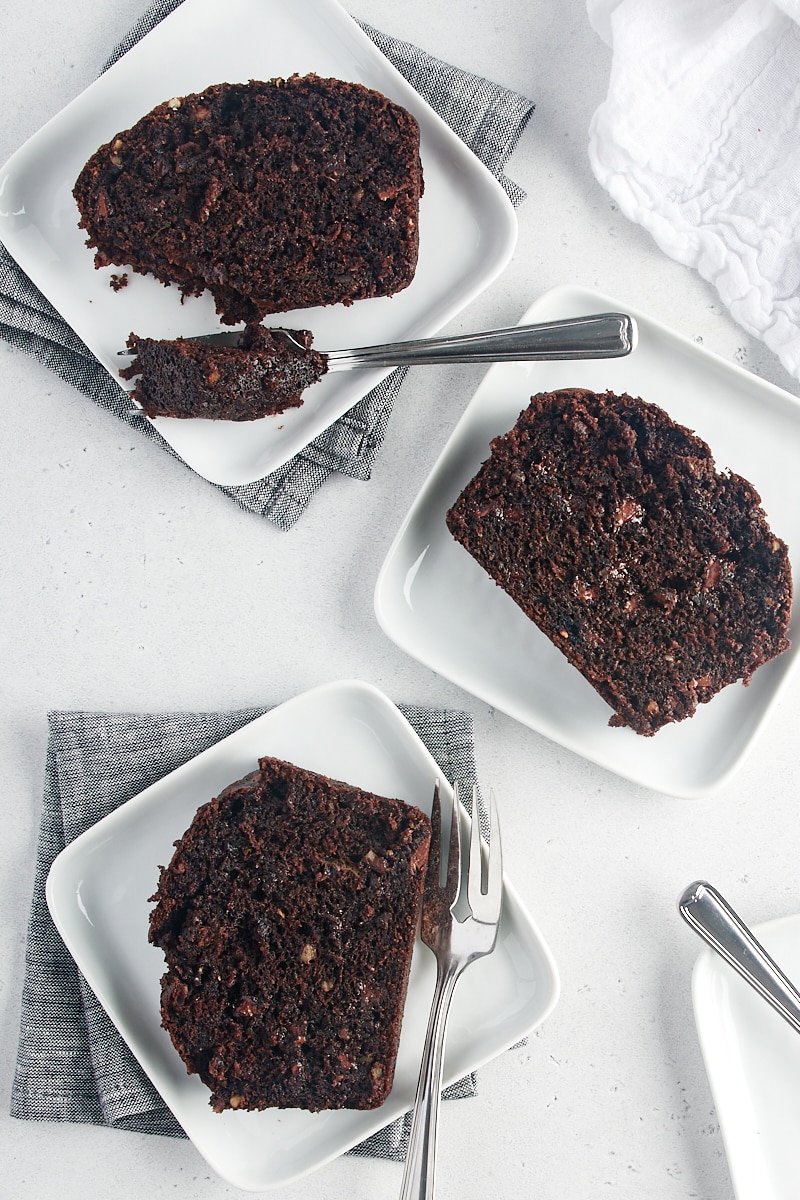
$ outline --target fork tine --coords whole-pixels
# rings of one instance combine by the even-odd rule
[[[468,881],[468,895],[471,906],[473,899],[484,893],[482,882],[482,862],[480,828],[480,811],[477,785],[473,785],[470,842],[470,855]]]
[[[443,891],[443,897],[451,908],[456,902],[460,889],[460,881],[461,837],[459,813],[460,807],[458,781],[453,784],[452,795],[451,820],[449,836],[447,870],[446,880]]]
[[[460,823],[458,817],[458,784],[454,783],[451,818],[447,855],[447,868],[444,886],[441,881],[443,831],[442,830],[442,811],[440,785],[437,778],[435,785],[431,811],[431,835],[426,874],[425,890],[440,895],[440,901],[450,906],[456,901],[460,880]]]
[[[431,812],[431,836],[427,863],[425,887],[426,892],[437,891],[440,885],[441,853],[441,811],[440,786],[438,778],[435,783]]]
[[[498,922],[502,903],[502,851],[496,801],[493,788],[489,794],[489,840],[486,873],[486,886],[482,886],[482,863],[478,795],[474,788],[468,888],[468,897],[473,917],[480,922],[489,924]]]
[[[487,898],[495,920],[499,919],[502,904],[503,876],[502,846],[500,832],[499,819],[494,791],[490,787],[489,798],[489,814],[490,836],[488,860],[487,887]]]

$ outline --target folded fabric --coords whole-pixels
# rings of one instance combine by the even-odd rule
[[[89,1123],[176,1137],[185,1136],[81,975],[54,926],[45,899],[45,882],[54,858],[71,841],[137,793],[265,711],[256,709],[224,713],[115,714],[84,712],[52,712],[33,898],[28,930],[20,1035],[11,1106],[11,1116],[28,1120]],[[476,779],[470,714],[403,705],[400,709],[428,748],[446,778],[459,781],[467,798]],[[400,1160],[405,1158],[411,1119],[406,1115],[358,1146],[351,1153]],[[444,1095],[452,1098],[475,1095],[475,1076],[471,1075],[453,1085]]]
[[[772,348],[788,372],[800,379],[800,141],[796,135],[800,116],[800,3],[796,0],[672,0],[588,0],[589,20],[613,50],[608,96],[592,119],[588,152],[594,173],[627,217],[645,227],[668,255],[698,271],[716,290],[738,324]]]
[[[335,472],[367,481],[384,438],[395,398],[406,373],[398,369],[285,466],[251,484],[219,488],[245,510],[267,518],[283,530],[290,529],[321,485]],[[433,58],[421,49],[361,25],[377,46],[496,176],[515,205],[521,204],[526,194],[504,174],[505,165],[533,111],[533,103],[521,95]],[[0,245],[0,335],[16,347],[26,350],[102,407],[136,428],[173,456],[178,456],[138,411],[131,412],[126,395]],[[156,0],[112,53],[106,69],[183,1]]]

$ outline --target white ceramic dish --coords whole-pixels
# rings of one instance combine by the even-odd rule
[[[735,684],[701,707],[692,720],[664,728],[652,739],[607,726],[611,710],[584,679],[449,535],[444,514],[490,452],[490,440],[511,428],[532,394],[568,386],[629,392],[661,405],[674,419],[696,430],[711,446],[719,469],[731,468],[752,481],[761,494],[772,528],[789,544],[795,578],[800,578],[800,404],[789,394],[720,359],[617,300],[575,287],[561,287],[542,297],[521,319],[527,323],[610,310],[631,312],[639,326],[638,348],[627,358],[607,361],[498,364],[490,369],[462,417],[395,538],[376,583],[375,611],[382,628],[398,645],[432,669],[536,731],[644,787],[681,796],[698,796],[721,784],[740,763],[796,665],[800,641],[793,618],[792,649],[758,672],[747,689]]]
[[[163,955],[147,942],[149,898],[157,885],[158,865],[170,860],[173,842],[187,829],[198,806],[256,766],[259,755],[274,755],[377,792],[402,798],[428,810],[439,768],[400,711],[377,689],[355,681],[325,685],[279,706],[200,755],[136,797],[70,844],[54,862],[47,882],[47,900],[57,928],[91,987],[195,1146],[219,1175],[236,1187],[255,1191],[286,1184],[337,1156],[410,1109],[413,1102],[435,973],[435,957],[419,943],[413,961],[393,1091],[382,1109],[372,1112],[345,1111],[315,1114],[299,1111],[215,1114],[208,1105],[208,1091],[196,1076],[189,1076],[159,1021],[159,980],[164,968]],[[520,1040],[549,1014],[558,999],[558,976],[550,952],[511,885],[506,883],[503,913],[496,952],[469,968],[454,998],[444,1070],[448,1082],[460,1078]]]
[[[222,20],[218,0],[187,0],[16,152],[0,172],[0,240],[119,384],[119,355],[131,330],[143,336],[173,337],[217,330],[219,323],[209,294],[181,302],[178,289],[129,272],[129,285],[116,294],[109,286],[110,275],[124,268],[94,269],[93,252],[86,247],[71,189],[84,163],[99,146],[165,99],[224,81],[233,82],[310,72],[355,81],[379,90],[410,110],[419,121],[425,186],[420,213],[420,259],[413,285],[396,296],[281,315],[272,323],[312,329],[318,350],[347,348],[432,334],[483,290],[509,260],[516,240],[516,217],[507,196],[492,175],[406,81],[335,0],[227,0]],[[310,389],[302,406],[279,417],[244,423],[159,419],[153,423],[189,466],[211,481],[227,485],[246,484],[275,470],[344,413],[389,372],[371,370],[331,375]]]
[[[701,1048],[717,1112],[737,1200],[795,1200],[800,1194],[800,1158],[796,1149],[800,1124],[800,1037],[730,966],[708,948],[697,959],[692,978],[693,1007]],[[800,916],[791,916],[755,927],[755,934],[789,978],[800,980]]]

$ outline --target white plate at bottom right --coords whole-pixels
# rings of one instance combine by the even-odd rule
[[[797,1200],[800,1194],[800,1036],[713,951],[705,949],[696,961],[692,982],[693,1005],[700,1044],[717,1112],[737,1200]],[[800,914],[756,926],[753,932],[791,980],[800,981]]]

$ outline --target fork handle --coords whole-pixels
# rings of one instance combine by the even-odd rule
[[[437,978],[431,1008],[414,1106],[412,1124],[400,1196],[401,1200],[432,1200],[434,1192],[437,1129],[442,1081],[446,1027],[450,1005],[456,983],[464,964],[452,961],[437,964]]]
[[[678,902],[680,914],[699,936],[748,982],[796,1031],[800,1033],[800,994],[795,986],[780,969],[754,935],[720,893],[706,881],[696,881],[684,890]]]
[[[491,363],[505,361],[596,359],[626,356],[635,348],[637,333],[635,322],[627,314],[605,313],[588,316],[478,333],[442,337],[329,352],[326,356],[328,372],[371,366],[377,367],[445,363]]]

